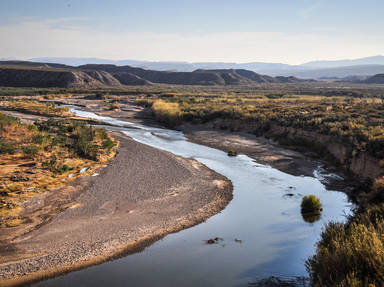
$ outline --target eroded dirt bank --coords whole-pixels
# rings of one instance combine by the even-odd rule
[[[108,167],[100,170],[100,176],[81,178],[81,184],[86,186],[77,196],[69,207],[38,228],[11,240],[2,242],[0,250],[0,286],[15,285],[40,279],[105,261],[116,256],[140,250],[152,242],[168,234],[197,224],[222,210],[232,198],[232,187],[229,181],[196,161],[182,158],[167,152],[143,145],[121,135],[116,135],[120,143],[119,151]]]
[[[290,127],[282,127],[277,125],[273,125],[268,132],[273,137],[280,137],[292,140],[321,145],[326,149],[328,153],[332,155],[338,163],[344,170],[352,173],[363,179],[367,178],[374,179],[384,174],[384,168],[380,160],[372,157],[368,153],[363,151],[352,154],[351,148],[332,137],[327,135],[323,135],[313,131],[307,131],[302,129]],[[240,120],[228,119],[229,120],[217,119],[204,124],[190,125],[181,126],[181,129],[187,133],[191,130],[193,134],[196,130],[210,130],[217,131],[219,135],[223,126],[233,131],[238,131],[238,133],[247,134],[251,137],[261,139],[252,135],[261,128],[258,123],[246,123]],[[199,141],[204,144],[209,144],[210,139],[208,137],[208,142]],[[223,132],[226,134],[237,134],[232,132]],[[280,169],[277,165],[276,168]],[[203,137],[197,137],[201,139]]]

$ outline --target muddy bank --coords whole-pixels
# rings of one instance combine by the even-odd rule
[[[186,130],[187,134],[189,129],[193,130],[206,129],[214,130],[221,134],[223,128],[225,128],[224,132],[232,130],[226,134],[234,134],[239,133],[252,135],[256,133],[263,135],[268,134],[270,137],[282,139],[285,141],[292,142],[292,147],[300,143],[315,151],[320,147],[327,152],[327,155],[333,157],[334,162],[338,164],[345,172],[353,174],[361,179],[374,179],[384,174],[384,168],[380,160],[373,157],[365,151],[352,151],[348,145],[344,144],[334,137],[320,134],[314,131],[307,131],[303,129],[290,127],[284,127],[276,125],[272,125],[266,133],[260,130],[260,124],[253,122],[245,122],[241,120],[231,119],[217,119],[207,123],[191,125],[187,124],[180,126],[182,130]]]
[[[117,256],[137,251],[166,235],[197,224],[222,210],[232,198],[232,186],[226,179],[196,161],[182,158],[160,150],[143,145],[123,136],[117,135],[121,145],[117,155],[108,167],[100,170],[100,175],[81,179],[85,187],[79,192],[72,192],[73,199],[67,209],[52,217],[37,228],[10,240],[3,240],[0,249],[0,286],[15,285],[25,282],[30,282],[105,261]]]
[[[220,130],[216,130],[211,127],[206,125],[189,124],[185,124],[179,127],[190,141],[215,148],[227,152],[233,148],[237,153],[246,155],[256,160],[258,163],[268,165],[286,173],[296,176],[314,176],[321,172],[325,172],[329,174],[336,174],[339,176],[329,177],[321,182],[329,189],[336,190],[341,190],[347,193],[353,189],[352,186],[358,183],[350,180],[347,187],[344,181],[340,181],[340,176],[343,178],[350,178],[350,175],[324,161],[317,159],[313,159],[301,153],[282,147],[272,140],[257,136],[244,132],[233,132]]]

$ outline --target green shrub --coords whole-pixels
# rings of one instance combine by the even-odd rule
[[[57,159],[56,156],[54,156],[49,160],[43,161],[42,163],[42,167],[47,169],[54,173],[61,174],[65,172],[67,172],[72,169],[68,166],[68,165],[60,163]]]
[[[237,152],[232,148],[228,150],[227,155],[230,156],[237,156]]]
[[[321,204],[320,199],[313,195],[308,195],[310,196],[304,196],[302,200],[301,207],[301,212],[304,213],[320,213],[322,209],[322,205]]]
[[[307,260],[306,265],[308,271],[310,275],[313,286],[325,287],[326,286],[345,287],[350,286],[384,286],[384,205],[373,206],[362,212],[359,212],[346,223],[329,223],[321,236],[321,240],[317,246],[316,254]]]
[[[36,145],[32,144],[26,146],[25,145],[22,149],[23,154],[27,156],[33,157],[33,156],[37,155],[37,154],[39,151],[38,147]]]
[[[102,145],[103,149],[106,149],[109,153],[112,149],[116,144],[116,143],[109,138],[107,138],[102,141]]]
[[[37,133],[34,137],[33,135],[32,141],[33,143],[41,145],[44,141],[44,135],[41,133]]]
[[[11,116],[5,115],[5,114],[0,112],[0,130],[4,128],[4,126],[17,123],[18,124],[20,123],[19,119],[16,118]]]
[[[16,144],[12,142],[7,141],[4,139],[0,139],[0,154],[15,154],[16,152]]]
[[[182,112],[180,108],[178,103],[168,102],[166,102],[162,100],[156,100],[152,105],[152,111],[158,121],[163,123],[169,126],[174,126],[180,123],[181,121],[182,116]]]

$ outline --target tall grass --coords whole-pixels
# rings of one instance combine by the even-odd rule
[[[169,126],[174,126],[180,123],[182,118],[182,112],[180,108],[178,103],[168,102],[166,102],[162,100],[157,100],[153,102],[152,107],[152,111],[155,117],[158,121],[163,123]]]

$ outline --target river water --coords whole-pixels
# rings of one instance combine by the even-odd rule
[[[233,184],[233,199],[222,212],[210,218],[205,222],[194,227],[167,236],[141,252],[38,283],[36,286],[246,286],[260,279],[272,276],[288,279],[306,276],[305,260],[315,252],[315,243],[319,240],[322,227],[329,221],[345,221],[352,207],[344,193],[325,189],[323,182],[333,175],[324,173],[320,168],[315,172],[313,177],[289,175],[271,167],[259,164],[247,156],[228,157],[226,153],[219,150],[188,142],[181,132],[120,121],[112,118],[99,116],[93,113],[72,109],[79,116],[92,118],[120,126],[120,128],[105,126],[106,129],[120,130],[138,142],[188,158],[193,158],[231,180]],[[320,198],[323,205],[323,211],[318,221],[304,220],[300,212],[300,205],[302,196],[313,194]],[[217,237],[222,238],[215,244],[206,244],[205,240]]]

